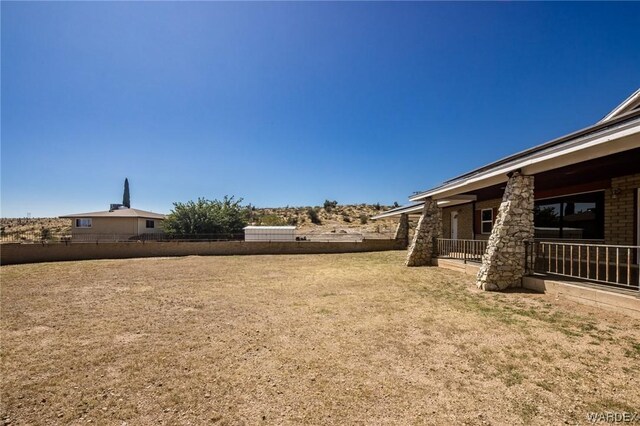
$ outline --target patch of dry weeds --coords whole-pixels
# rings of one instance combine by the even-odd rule
[[[247,423],[326,424],[382,423],[399,424],[547,424],[585,422],[588,411],[637,410],[640,349],[639,321],[539,295],[523,293],[483,293],[474,289],[469,277],[438,268],[407,268],[402,265],[403,251],[367,254],[168,258],[57,263],[1,267],[2,417],[14,424],[111,423],[149,424]]]

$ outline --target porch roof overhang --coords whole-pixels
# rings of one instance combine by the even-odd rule
[[[418,203],[412,204],[398,207],[379,214],[372,217],[373,220],[386,218],[391,217],[399,216],[403,214],[419,214],[422,210],[424,202],[420,202]]]
[[[403,214],[414,214],[418,215],[422,213],[424,202],[417,203],[399,207],[392,209],[372,217],[373,220],[399,216]],[[460,194],[443,199],[437,200],[438,207],[448,207],[475,201],[478,197],[476,195]]]
[[[640,147],[640,110],[634,110],[619,117],[593,126],[503,159],[450,180],[435,188],[414,195],[408,198],[415,203],[430,197],[436,200],[445,200],[453,196],[478,190],[506,182],[508,173],[519,170],[524,174],[533,175],[578,163],[638,148]]]

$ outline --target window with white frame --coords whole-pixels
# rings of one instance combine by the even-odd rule
[[[153,220],[146,220],[146,228],[148,229],[155,228],[155,221]]]
[[[92,219],[90,218],[78,218],[75,220],[75,224],[76,228],[91,228],[92,226]]]
[[[482,209],[481,212],[481,233],[484,234],[490,234],[492,230],[493,222],[493,209]]]

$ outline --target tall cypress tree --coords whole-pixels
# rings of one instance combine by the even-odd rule
[[[130,194],[128,178],[125,178],[124,187],[123,201],[122,204],[128,208],[130,208]]]

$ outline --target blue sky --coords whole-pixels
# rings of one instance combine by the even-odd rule
[[[640,86],[640,3],[244,3],[2,2],[1,214],[5,217],[48,216],[105,209],[112,202],[120,202],[124,177],[130,178],[132,206],[167,213],[173,201],[236,195],[257,206],[317,205],[330,198],[343,203],[404,203],[411,192],[426,189],[467,170],[594,123]]]

